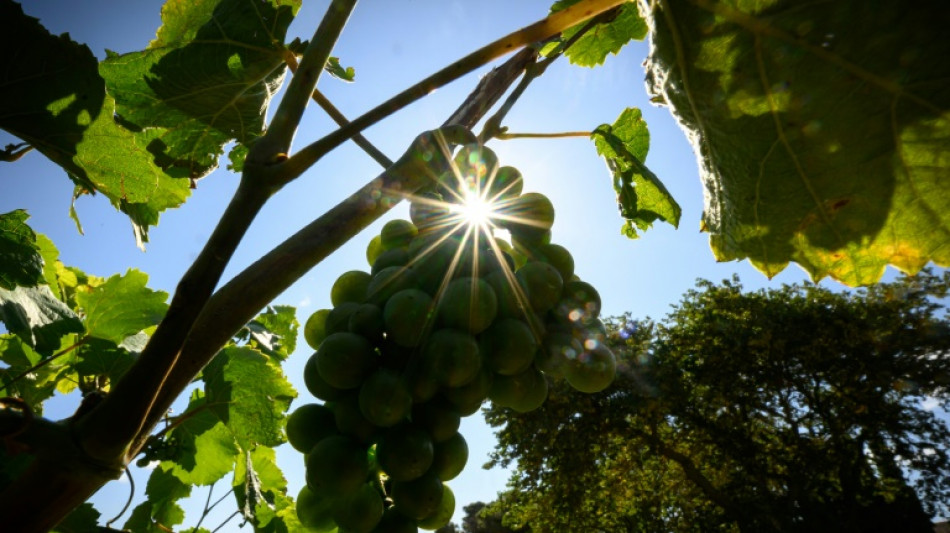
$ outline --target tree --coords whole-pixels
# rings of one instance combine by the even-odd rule
[[[462,526],[460,530],[452,523],[443,530],[439,530],[440,533],[454,533],[458,532],[467,533],[525,533],[532,530],[527,526],[514,529],[505,526],[502,522],[503,514],[492,509],[486,504],[482,502],[475,502],[464,507],[465,516],[461,520]]]
[[[855,293],[836,293],[809,284],[745,293],[736,279],[717,285],[702,280],[661,324],[632,320],[629,315],[611,322],[609,340],[624,363],[614,386],[596,395],[582,395],[556,383],[544,407],[523,415],[492,406],[487,418],[498,430],[497,464],[518,463],[508,498],[517,502],[505,519],[512,524],[527,523],[540,530],[557,530],[569,524],[585,524],[585,529],[612,531],[881,531],[932,531],[931,517],[946,515],[950,482],[950,427],[921,403],[929,396],[948,406],[950,327],[942,302],[950,285],[950,275],[937,276],[927,272]]]
[[[788,3],[750,12],[707,2],[557,1],[552,15],[466,56],[349,122],[314,90],[323,71],[344,78],[353,76],[331,53],[355,2],[334,0],[309,42],[284,42],[300,1],[213,0],[167,4],[157,36],[146,50],[97,60],[87,47],[49,32],[10,0],[0,2],[0,42],[7,56],[0,83],[0,127],[23,141],[5,148],[2,160],[12,162],[34,149],[67,171],[76,195],[99,193],[128,216],[143,247],[160,214],[185,202],[196,183],[215,168],[230,141],[229,166],[243,174],[234,199],[172,296],[147,288],[145,275],[137,271],[102,279],[58,263],[55,245],[28,227],[24,211],[11,211],[0,218],[0,315],[9,333],[2,336],[4,409],[0,410],[0,427],[6,443],[0,478],[0,514],[23,531],[48,530],[74,510],[65,527],[96,522],[95,510],[82,503],[134,461],[163,461],[148,483],[149,501],[132,514],[136,526],[162,529],[181,521],[178,498],[233,471],[238,508],[256,527],[299,527],[283,478],[273,467],[273,448],[283,440],[283,417],[293,393],[279,366],[293,349],[296,324],[292,309],[268,306],[281,291],[406,196],[431,186],[430,177],[447,170],[449,147],[474,140],[472,129],[520,78],[519,83],[481,130],[479,141],[519,137],[503,126],[506,113],[550,62],[563,55],[579,65],[594,66],[632,38],[644,39],[650,21],[656,46],[648,68],[657,100],[670,104],[693,132],[711,199],[704,222],[720,259],[748,257],[770,274],[794,259],[818,277],[832,275],[854,285],[876,281],[888,262],[914,272],[930,260],[947,264],[947,192],[943,186],[947,103],[945,41],[939,37],[946,8],[937,1],[906,10],[898,0],[865,12],[835,5],[798,9]],[[222,273],[251,223],[270,197],[348,139],[358,141],[386,169],[378,177],[223,284]],[[645,164],[649,135],[638,111],[618,105],[619,120],[593,129],[590,136],[610,167],[626,234],[634,236],[659,220],[678,225],[680,208]],[[368,145],[359,132],[446,83],[513,50],[517,52],[488,76],[441,128],[423,132],[394,163]],[[341,124],[339,129],[295,151],[290,144],[311,97]],[[60,425],[42,418],[43,401],[74,386],[85,394],[74,415]],[[184,414],[167,419],[168,407],[198,377],[201,383]],[[266,110],[288,69],[294,72],[270,122]],[[868,35],[882,48],[864,56],[847,45],[868,42]],[[903,54],[895,44],[908,42],[918,54]],[[822,128],[829,106],[840,112]],[[819,152],[839,155],[827,158],[797,157]],[[710,105],[706,98],[723,98],[727,106]],[[742,198],[755,197],[751,213]],[[265,385],[254,389],[249,375]]]

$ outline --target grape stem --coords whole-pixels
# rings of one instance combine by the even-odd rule
[[[105,527],[110,528],[112,524],[122,517],[129,508],[133,500],[135,492],[135,486],[133,477],[130,470],[127,465],[125,469],[125,474],[129,481],[130,487],[129,496],[125,504],[118,514],[108,521]]]
[[[587,131],[578,131],[551,133],[508,133],[503,127],[502,131],[495,133],[492,137],[501,140],[508,140],[524,138],[561,138],[584,137],[590,137],[591,132]]]
[[[573,35],[568,39],[559,43],[544,59],[536,63],[527,69],[521,81],[512,92],[496,113],[487,119],[479,136],[479,142],[483,144],[492,138],[497,138],[506,129],[501,126],[502,122],[517,101],[532,82],[543,74],[551,63],[559,57],[589,31],[599,24],[612,20],[620,10],[619,5],[590,19]]]
[[[312,100],[316,103],[341,127],[347,126],[350,122],[317,87],[312,92]],[[384,168],[392,166],[393,162],[380,150],[360,133],[355,133],[352,138],[353,142],[361,148],[372,158]],[[285,57],[285,62],[293,74],[297,72],[298,64],[296,56],[288,51]]]
[[[281,184],[291,181],[311,167],[314,163],[358,132],[374,124],[431,92],[512,51],[546,39],[588,19],[596,17],[623,4],[627,0],[584,0],[553,14],[539,21],[488,44],[429,76],[355,119],[349,124],[310,144],[281,164],[285,169],[279,179]]]

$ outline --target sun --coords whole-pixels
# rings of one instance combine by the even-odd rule
[[[450,205],[450,211],[454,213],[462,222],[468,225],[478,227],[486,227],[490,225],[492,219],[495,214],[495,204],[483,196],[478,191],[470,190],[463,191],[463,196],[460,203],[455,203]]]

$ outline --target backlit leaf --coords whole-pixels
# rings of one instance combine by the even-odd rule
[[[203,177],[217,166],[224,144],[233,139],[248,146],[263,133],[267,104],[279,87],[284,75],[284,36],[300,2],[248,0],[170,0],[162,8],[162,26],[148,48],[142,51],[109,57],[100,66],[108,91],[117,101],[116,111],[125,124],[151,132],[147,148],[161,167],[181,169],[191,179]]]
[[[709,0],[640,2],[641,7],[652,12],[652,50],[646,66],[652,92],[670,105],[686,131],[698,156],[706,200],[702,229],[711,233],[711,245],[718,260],[746,259],[771,277],[795,260],[817,280],[827,275],[853,286],[878,281],[887,264],[915,273],[929,261],[950,265],[950,94],[948,90],[950,42],[946,37],[950,8],[942,1],[825,2],[807,3],[782,0],[730,3]]]
[[[78,316],[64,303],[55,297],[47,284],[36,287],[18,287],[12,291],[0,288],[0,319],[9,331],[17,335],[38,352],[47,355],[60,346],[60,340],[65,334],[82,332],[84,328]]]
[[[615,18],[607,22],[599,23],[589,30],[569,47],[565,53],[571,63],[586,67],[591,67],[603,64],[608,54],[617,54],[623,46],[631,40],[644,40],[648,29],[645,20],[641,17],[635,4],[628,3],[621,6]],[[552,12],[558,11],[578,2],[580,0],[560,0],[550,7]],[[562,32],[561,41],[565,41],[573,36],[587,23],[585,22]],[[554,48],[550,45],[545,51]]]
[[[638,238],[638,232],[650,228],[655,220],[659,219],[678,227],[682,210],[659,179],[643,163],[649,148],[649,132],[639,109],[631,108],[625,110],[613,125],[604,124],[595,129],[591,136],[600,155],[604,157],[611,173],[621,216],[626,220],[621,232],[630,238]]]
[[[220,479],[232,471],[236,460],[240,457],[240,451],[231,432],[213,411],[203,392],[199,390],[195,390],[180,423],[168,435],[168,441],[176,451],[172,459],[162,462],[163,467],[169,469],[181,482],[191,485],[208,485]]]
[[[8,213],[0,214],[0,288],[12,290],[17,286],[23,286],[30,287],[35,286],[43,280],[43,260],[37,240],[37,236],[25,222],[30,216],[23,210],[15,210]]]
[[[34,18],[26,16],[19,6],[8,0],[0,3],[0,49],[4,50],[4,67],[0,73],[0,127],[27,142],[64,169],[81,190],[104,193],[114,206],[126,212],[146,206],[156,214],[147,224],[157,224],[157,212],[180,205],[190,193],[188,179],[177,179],[157,166],[149,149],[153,133],[129,130],[114,120],[115,102],[106,92],[105,84],[98,71],[98,61],[87,47],[74,42],[67,35],[53,36]],[[139,220],[133,220],[144,243],[147,229]]]
[[[250,348],[233,346],[223,349],[205,369],[203,373],[210,408],[233,433],[234,438],[243,449],[248,450],[259,444],[267,446],[275,446],[283,442],[283,423],[284,415],[296,393],[278,366],[269,363],[267,357]]]
[[[122,343],[126,338],[160,322],[167,309],[167,293],[147,288],[148,275],[131,268],[125,275],[114,275],[103,284],[87,292],[77,293],[77,302],[85,314],[87,331],[90,336],[111,341],[116,344]]]

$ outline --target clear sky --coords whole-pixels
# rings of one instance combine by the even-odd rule
[[[667,110],[649,104],[641,65],[647,53],[647,43],[632,43],[598,69],[584,69],[560,60],[530,87],[504,123],[513,132],[550,132],[588,130],[614,121],[625,107],[640,107],[651,131],[651,148],[646,164],[662,179],[684,210],[679,230],[661,223],[634,242],[620,235],[621,223],[606,167],[586,138],[489,142],[503,164],[518,167],[525,177],[525,190],[548,194],[557,211],[552,240],[573,252],[577,273],[601,291],[606,316],[630,311],[635,316],[661,318],[698,277],[719,280],[737,273],[749,289],[807,280],[802,270],[793,265],[770,281],[746,263],[717,263],[699,226],[703,197],[694,154]],[[170,292],[203,245],[236,186],[239,176],[222,169],[201,180],[184,207],[164,214],[144,253],[136,248],[128,220],[112,208],[104,197],[83,197],[75,203],[86,233],[81,236],[67,214],[73,188],[62,170],[32,152],[18,163],[0,165],[0,213],[23,207],[30,212],[32,228],[51,237],[60,250],[62,262],[103,277],[135,268],[150,274],[150,286]],[[325,76],[319,86],[346,116],[353,118],[415,82],[490,41],[545,16],[549,0],[365,0],[358,5],[334,53],[346,65],[356,68],[356,82],[350,85]],[[227,271],[227,279],[380,172],[379,166],[352,144],[346,144],[274,196],[255,221]],[[107,48],[122,53],[145,48],[160,23],[160,0],[89,0],[79,3],[56,0],[26,0],[23,8],[56,34],[66,32],[102,59]],[[490,68],[485,67],[403,110],[363,133],[390,158],[396,159],[419,132],[439,126]],[[384,219],[365,230],[282,294],[275,303],[297,306],[301,323],[315,310],[330,306],[329,287],[341,272],[368,268],[364,248],[386,220],[409,217],[405,202]],[[450,483],[459,501],[454,521],[461,517],[461,507],[475,500],[489,501],[505,486],[507,472],[481,470],[495,439],[478,414],[462,423],[472,453],[466,471]],[[308,110],[294,146],[300,147],[335,128],[331,120],[314,104]],[[291,34],[308,40],[328,4],[327,0],[307,0],[292,26]],[[311,352],[300,337],[299,350],[285,363],[285,371],[301,394],[295,405],[313,401],[302,384],[302,366]],[[94,499],[106,518],[115,514],[128,496],[128,482],[115,482]],[[294,493],[303,483],[303,457],[284,445],[277,455]],[[134,473],[138,496],[143,494],[147,472]],[[208,492],[198,488],[194,498],[199,510]],[[0,134],[0,146],[14,141],[9,135]],[[60,402],[62,417],[70,413],[66,402]],[[185,522],[193,525],[198,517],[193,512]],[[217,522],[209,517],[203,525],[213,527]],[[238,530],[236,521],[224,530]]]

